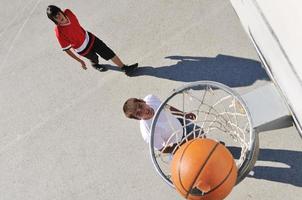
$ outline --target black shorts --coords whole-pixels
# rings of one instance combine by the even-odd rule
[[[116,54],[101,40],[100,39],[89,32],[88,31],[90,42],[93,42],[93,44],[87,45],[89,49],[87,49],[83,50],[84,54],[82,53],[78,53],[81,55],[87,58],[91,61],[92,64],[98,64],[98,58],[97,54],[103,58],[103,59],[108,60],[112,59]]]

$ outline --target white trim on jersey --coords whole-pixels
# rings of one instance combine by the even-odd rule
[[[74,50],[77,52],[77,53],[83,51],[87,46],[89,42],[89,36],[87,31],[85,31],[85,39],[81,46],[78,48]]]
[[[67,45],[69,46],[62,48],[63,51],[67,50],[71,48],[71,45]]]

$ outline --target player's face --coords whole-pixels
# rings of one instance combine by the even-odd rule
[[[146,120],[151,119],[154,115],[154,110],[148,105],[144,102],[139,102],[137,106],[136,111],[134,114],[138,119],[142,119]]]
[[[68,23],[68,19],[67,18],[63,13],[59,12],[56,16],[55,19],[56,20],[58,24],[64,24]]]

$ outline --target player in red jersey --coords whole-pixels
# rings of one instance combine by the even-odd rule
[[[63,11],[58,7],[50,4],[47,8],[47,15],[49,19],[53,21],[56,25],[55,30],[56,36],[63,50],[71,57],[81,63],[82,68],[85,70],[87,69],[85,62],[79,57],[76,54],[83,56],[89,59],[93,67],[100,71],[105,71],[108,69],[106,67],[99,64],[98,61],[98,55],[106,60],[110,60],[118,66],[128,75],[130,73],[136,68],[138,67],[138,63],[130,65],[125,65],[115,53],[101,40],[93,34],[83,29],[79,22],[77,18],[71,10],[67,9]],[[73,48],[74,52],[71,50]]]

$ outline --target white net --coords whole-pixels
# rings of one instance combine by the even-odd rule
[[[243,101],[239,95],[226,86],[215,82],[203,81],[187,85],[173,92],[163,103],[158,110],[155,115],[152,126],[151,133],[150,151],[153,163],[159,173],[165,181],[171,185],[170,176],[170,163],[175,152],[182,144],[189,140],[196,138],[210,138],[222,143],[231,151],[236,162],[237,167],[239,170],[238,182],[244,178],[247,172],[254,163],[250,162],[254,156],[255,144],[255,135],[249,113]],[[170,113],[178,120],[181,125],[181,130],[171,127],[172,131],[169,138],[166,139],[164,147],[159,150],[153,148],[154,140],[160,135],[155,132],[159,115],[166,115]],[[171,126],[170,120],[168,116],[166,126]]]

